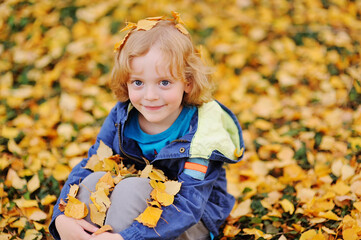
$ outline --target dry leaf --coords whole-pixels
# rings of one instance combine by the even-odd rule
[[[90,203],[89,205],[90,213],[90,218],[92,222],[100,226],[103,226],[105,220],[106,214],[107,213],[98,211],[98,209],[95,204]]]
[[[155,180],[162,181],[166,181],[166,178],[163,172],[164,171],[162,171],[158,169],[153,168],[151,172],[149,174],[149,178]]]
[[[169,194],[164,191],[157,189],[153,189],[153,191],[151,193],[152,200],[153,199],[157,201],[162,205],[164,206],[168,206],[172,204],[174,200],[174,196]]]
[[[143,19],[138,21],[136,30],[146,30],[146,31],[151,29],[159,22],[157,21]]]
[[[157,224],[163,211],[164,210],[158,209],[160,208],[148,206],[143,213],[142,213],[136,218],[134,219],[136,220],[144,225],[149,227],[152,228],[156,227]]]
[[[79,188],[79,186],[75,184],[74,184],[70,186],[70,190],[69,191],[67,200],[69,198],[70,196],[75,198],[78,192]]]
[[[113,154],[113,153],[112,149],[107,146],[101,139],[100,141],[99,146],[97,150],[97,155],[100,161],[105,160],[103,159],[108,158],[112,156]]]
[[[76,219],[80,219],[84,218],[88,214],[88,210],[86,205],[82,202],[75,198],[71,196],[69,196],[69,199],[67,204],[65,208],[64,214],[69,217],[75,218]]]
[[[142,171],[140,177],[143,178],[148,178],[151,171],[152,171],[153,165],[146,165],[146,166]]]
[[[95,235],[96,235],[109,231],[111,232],[113,230],[111,226],[109,225],[105,225],[103,226],[93,233]]]
[[[165,192],[166,192],[171,195],[175,195],[180,191],[182,183],[181,183],[177,181],[167,181],[164,183],[165,187]]]

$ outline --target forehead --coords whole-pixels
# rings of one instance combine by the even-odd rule
[[[165,53],[158,47],[156,46],[152,46],[147,53],[141,56],[133,57],[130,62],[130,66],[133,73],[142,73],[145,71],[150,71],[152,70],[158,73],[167,74],[169,74],[170,71],[169,66],[169,62],[167,58]]]

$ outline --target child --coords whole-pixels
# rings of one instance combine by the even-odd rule
[[[218,234],[218,230],[229,214],[234,204],[234,198],[227,193],[225,171],[222,166],[224,162],[231,163],[238,162],[242,157],[244,148],[241,129],[234,114],[220,103],[211,100],[211,84],[207,70],[194,47],[188,33],[182,25],[178,14],[173,13],[174,19],[154,18],[139,21],[137,25],[127,25],[131,30],[116,50],[115,64],[112,75],[111,87],[119,101],[107,117],[97,137],[96,142],[89,150],[88,156],[73,169],[63,188],[58,201],[54,208],[53,218],[49,228],[55,239],[209,239]],[[89,222],[89,218],[78,220],[63,215],[59,208],[59,199],[66,199],[70,186],[83,180],[81,184],[92,190],[96,182],[105,173],[97,172],[93,173],[84,167],[89,159],[98,149],[101,140],[112,149],[114,154],[118,154],[125,159],[124,164],[135,164],[136,168],[142,170],[145,166],[145,158],[157,168],[162,170],[169,179],[177,180],[182,183],[179,193],[175,195],[174,206],[163,207],[162,219],[158,223],[154,230],[134,220],[146,207],[150,192],[149,180],[134,177],[123,180],[114,188],[105,223],[113,226],[113,233],[91,234],[98,229]],[[89,197],[89,191],[82,188],[77,197],[83,201]]]

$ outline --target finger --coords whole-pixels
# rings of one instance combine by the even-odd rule
[[[79,220],[78,221],[79,225],[84,229],[90,232],[94,232],[98,230],[99,228],[90,223],[83,219]]]

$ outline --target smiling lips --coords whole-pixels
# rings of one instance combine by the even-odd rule
[[[148,110],[158,110],[162,108],[163,107],[165,106],[163,105],[159,106],[144,106],[144,108],[146,108]]]

